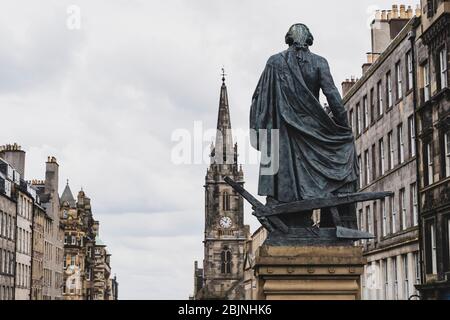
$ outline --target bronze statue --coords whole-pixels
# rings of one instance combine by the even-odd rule
[[[261,173],[259,179],[259,195],[267,197],[267,205],[261,207],[245,190],[234,188],[252,203],[262,224],[271,231],[272,239],[276,238],[275,233],[279,235],[278,240],[286,239],[281,234],[290,235],[290,238],[327,240],[331,242],[341,239],[352,240],[370,238],[371,235],[357,230],[355,202],[383,198],[390,193],[356,194],[359,171],[354,139],[340,95],[335,85],[326,59],[311,52],[309,48],[314,43],[314,38],[308,27],[303,24],[295,24],[289,30],[285,38],[288,49],[270,58],[260,79],[253,97],[250,115],[250,127],[253,133],[252,145],[259,150],[270,142],[260,138],[260,132],[265,131],[269,137],[271,131],[277,130],[278,144],[277,149],[265,148],[270,153],[268,158],[278,162],[278,171],[271,174],[262,173],[274,163],[261,163]],[[321,226],[313,226],[311,215],[313,209],[322,209]],[[320,89],[327,99],[332,114],[327,113],[319,101]]]

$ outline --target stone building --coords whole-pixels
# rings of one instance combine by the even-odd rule
[[[1,167],[5,168],[6,178],[12,174],[13,180],[9,179],[12,183],[7,184],[9,193],[13,203],[15,213],[12,226],[14,230],[11,235],[15,243],[12,253],[13,258],[8,261],[13,264],[11,272],[14,276],[14,282],[13,299],[22,300],[61,299],[62,269],[62,231],[56,210],[59,210],[58,183],[58,165],[55,158],[49,158],[46,167],[46,181],[34,180],[30,182],[25,182],[25,153],[18,144],[1,146],[0,154]]]
[[[32,275],[32,229],[34,204],[36,197],[36,193],[34,189],[24,181],[21,181],[21,185],[18,189],[17,196],[16,244],[15,286],[15,300],[30,300],[31,295]]]
[[[92,227],[94,222],[90,208],[90,200],[85,198],[84,192],[80,192],[78,196],[80,208],[77,208],[77,202],[74,198],[68,183],[67,184],[60,198],[61,208],[61,220],[64,230],[64,256],[63,260],[64,272],[64,279],[63,294],[65,300],[92,300],[92,295],[90,283],[92,278],[92,258],[93,244],[95,237],[92,231]]]
[[[16,170],[7,162],[0,157],[0,300],[14,300],[15,296],[14,290],[15,284],[15,248],[16,244],[15,239],[16,211],[16,201],[14,198],[14,189],[20,182],[20,176]]]
[[[32,246],[32,224],[34,203],[36,200],[36,191],[27,183],[23,180],[25,177],[25,152],[16,144],[12,145],[7,145],[2,147],[0,153],[0,158],[7,160],[19,175],[12,191],[16,203],[17,213],[15,225],[15,237],[16,241],[15,256],[15,290],[14,295],[15,300],[29,300],[31,292]]]
[[[110,300],[119,298],[117,277],[111,278],[110,255],[105,246],[98,237],[99,223],[93,219],[90,200],[82,190],[79,193],[75,201],[68,183],[60,199],[58,192],[59,166],[54,157],[49,157],[46,165],[45,180],[33,180],[29,182],[24,181],[25,169],[25,153],[18,144],[0,147],[0,300],[58,300],[64,298],[70,300],[93,299]]]
[[[359,229],[375,234],[375,239],[361,242],[364,248],[364,254],[368,261],[362,281],[362,299],[381,300],[408,299],[417,293],[414,285],[420,282],[419,227],[418,193],[416,165],[417,154],[414,109],[415,96],[414,91],[415,32],[420,22],[420,9],[394,5],[391,10],[377,12],[375,20],[371,24],[371,33],[372,45],[371,52],[367,54],[367,63],[362,66],[362,79],[343,82],[344,102],[355,137],[360,169],[359,192],[392,191],[394,195],[385,199],[358,204],[357,210]]]
[[[73,195],[68,183],[67,184],[60,199],[61,207],[61,220],[64,230],[64,285],[63,294],[65,300],[110,300],[117,299],[117,278],[111,279],[110,255],[107,251],[105,246],[98,237],[99,229],[99,222],[94,220],[91,208],[91,200],[86,195],[84,191],[79,192],[76,201]]]
[[[44,300],[60,300],[64,297],[62,296],[63,276],[63,254],[64,250],[63,239],[64,232],[59,217],[59,212],[60,208],[58,191],[59,181],[59,165],[54,157],[49,157],[46,163],[45,180],[41,181],[35,180],[33,185],[36,189],[41,201],[42,206],[45,210],[46,214],[44,218],[44,246],[43,269],[43,281],[42,296]]]
[[[253,233],[246,243],[245,257],[244,264],[244,280],[245,300],[258,300],[258,295],[257,280],[255,276],[255,259],[257,256],[257,251],[263,244],[267,238],[268,234],[267,230],[263,227],[260,227]]]
[[[38,197],[37,198],[38,200],[34,203],[33,220],[33,232],[32,263],[31,300],[43,300],[43,280],[44,274],[43,270],[44,248],[44,228],[45,222],[48,218],[44,208],[40,205],[40,201]]]
[[[245,297],[243,285],[244,273],[244,256],[245,244],[249,234],[249,227],[244,224],[244,207],[243,200],[223,179],[228,176],[240,184],[244,185],[244,173],[238,163],[238,157],[237,144],[233,144],[227,89],[224,76],[221,85],[216,141],[211,148],[211,163],[206,175],[205,182],[205,228],[203,269],[199,269],[195,263],[195,286],[194,299],[222,299],[239,300]]]
[[[448,67],[449,63],[450,31],[450,0],[421,0],[422,9],[421,26],[417,34],[417,111],[419,144],[418,149],[418,154],[420,181],[419,186],[420,192],[421,224],[421,243],[423,266],[422,270],[423,284],[419,288],[422,298],[427,299],[450,299],[450,131],[450,96]]]
[[[106,245],[102,242],[97,234],[95,241],[94,250],[93,280],[93,287],[92,291],[94,300],[113,300],[112,284],[111,277],[110,255],[107,250]]]

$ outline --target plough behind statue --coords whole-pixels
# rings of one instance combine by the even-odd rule
[[[357,193],[334,196],[334,197],[312,199],[283,204],[269,205],[264,205],[240,185],[230,178],[225,176],[224,181],[228,184],[245,199],[251,204],[254,211],[253,213],[262,225],[273,235],[277,235],[289,238],[289,234],[293,234],[297,238],[308,238],[312,239],[317,238],[331,238],[343,240],[352,240],[371,239],[375,237],[372,234],[358,230],[348,228],[344,226],[338,211],[338,206],[345,205],[374,200],[383,199],[394,194],[390,192]],[[280,218],[284,215],[291,214],[300,214],[319,209],[328,209],[327,211],[331,216],[334,228],[325,228],[321,229],[318,225],[312,226],[306,226],[302,228],[296,228],[295,232]]]

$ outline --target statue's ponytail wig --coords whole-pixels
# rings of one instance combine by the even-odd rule
[[[298,49],[306,47],[312,46],[314,42],[314,38],[308,27],[304,24],[299,23],[291,26],[287,34],[286,33],[285,40],[286,44],[290,46],[294,46]],[[302,42],[304,43],[299,43],[298,36],[298,29],[302,28],[306,33],[306,39]]]

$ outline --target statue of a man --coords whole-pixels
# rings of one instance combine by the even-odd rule
[[[269,59],[254,94],[251,108],[250,127],[257,133],[261,130],[278,130],[279,139],[278,172],[272,175],[259,175],[259,195],[268,197],[268,203],[287,203],[302,200],[319,198],[356,192],[359,170],[353,135],[341,97],[335,85],[326,59],[311,52],[308,48],[313,45],[314,38],[307,26],[303,24],[295,24],[289,30],[285,39],[289,46],[287,50],[273,56]],[[356,228],[356,217],[354,205],[339,209],[340,215],[345,225],[351,228]],[[320,89],[326,97],[332,114],[328,114],[319,102]],[[260,139],[252,139],[252,145],[261,151]],[[261,169],[272,164],[261,164]]]

